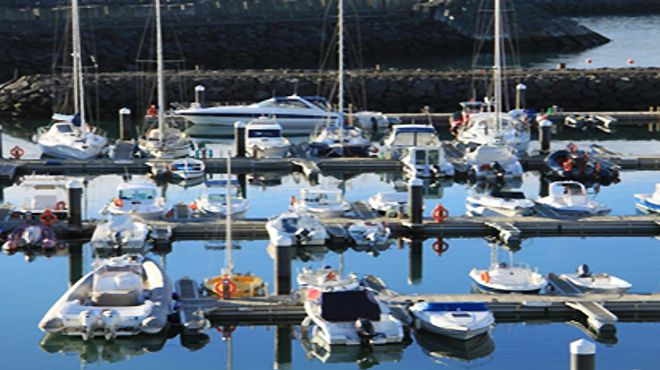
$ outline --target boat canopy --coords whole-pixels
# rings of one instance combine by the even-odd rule
[[[451,311],[449,312],[458,311],[466,311],[479,312],[488,311],[489,309],[486,303],[482,302],[424,302],[421,306],[422,311],[434,312]]]
[[[351,322],[360,319],[366,319],[372,321],[379,321],[381,313],[380,307],[374,298],[369,292],[362,290],[354,290],[350,291],[324,292],[321,296],[321,317],[325,320],[332,322]]]

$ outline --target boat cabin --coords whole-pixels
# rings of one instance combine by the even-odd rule
[[[394,147],[416,147],[439,146],[440,144],[436,131],[433,126],[429,125],[409,124],[404,125],[396,125],[392,126],[392,131],[389,136],[385,141],[386,145]]]
[[[282,137],[282,128],[275,119],[273,119],[262,117],[247,124],[246,129],[246,138],[249,139],[274,138],[278,138]]]
[[[323,292],[320,297],[321,309],[321,317],[325,320],[331,322],[353,322],[359,319],[366,319],[372,321],[380,321],[381,311],[378,303],[370,292],[363,290],[348,290],[346,291],[339,291]]]
[[[157,198],[158,198],[157,189],[155,185],[147,183],[123,183],[118,186],[117,194],[117,198],[123,202],[128,202],[132,204],[149,204],[154,203]]]
[[[55,177],[38,175],[26,176],[20,184],[24,198],[22,203],[21,212],[41,213],[47,209],[64,212],[68,207],[67,177]]]

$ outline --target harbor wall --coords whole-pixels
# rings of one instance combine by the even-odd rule
[[[570,111],[614,111],[647,110],[651,106],[660,106],[660,69],[627,68],[622,69],[572,70],[523,70],[510,72],[507,91],[510,103],[514,101],[514,86],[519,82],[527,84],[527,105],[539,110],[555,105]],[[377,71],[356,70],[346,73],[347,99],[357,109],[371,109],[385,112],[416,113],[428,106],[432,112],[449,112],[457,110],[459,102],[469,98],[475,88],[478,96],[482,97],[488,84],[489,71],[460,71],[442,72],[426,70],[395,70]],[[286,70],[250,70],[246,71],[192,71],[166,74],[168,101],[192,101],[194,85],[206,86],[206,102],[253,102],[275,95],[286,95],[296,92],[300,95],[331,95],[336,79],[336,73]],[[0,85],[0,117],[50,117],[56,102],[52,98],[65,96],[71,85],[67,75],[40,75],[24,76]],[[120,107],[129,107],[137,117],[143,113],[150,102],[135,96],[142,86],[153,84],[154,76],[140,73],[106,73],[98,75],[98,84],[93,80],[87,80],[89,106],[94,107],[94,100],[99,102],[102,118],[115,120]]]

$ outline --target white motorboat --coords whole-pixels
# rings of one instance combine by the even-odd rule
[[[316,289],[324,291],[344,290],[348,288],[352,289],[357,288],[359,284],[357,276],[353,274],[349,274],[348,276],[342,276],[340,271],[329,266],[325,266],[316,270],[309,267],[304,267],[300,273],[296,277],[300,290],[311,289]]]
[[[453,165],[447,161],[442,146],[436,147],[410,147],[402,150],[402,156],[401,161],[404,166],[404,172],[411,178],[442,178],[453,177],[455,172]]]
[[[480,216],[484,217],[495,216],[505,216],[510,217],[533,215],[535,203],[525,197],[524,193],[519,191],[493,191],[486,194],[477,194],[469,195],[466,199],[466,205],[467,215],[472,216]]]
[[[367,221],[358,221],[348,227],[348,232],[355,245],[360,246],[379,247],[389,245],[389,240],[391,232],[388,226],[381,222],[375,223]]]
[[[39,324],[39,328],[48,333],[59,333],[63,335],[80,336],[84,339],[96,337],[104,337],[108,340],[120,336],[127,336],[141,334],[155,334],[161,332],[168,324],[167,317],[171,310],[171,302],[172,288],[169,280],[160,267],[153,260],[132,254],[99,261],[92,271],[84,276],[70,288],[64,294],[45,315]]]
[[[396,213],[407,212],[409,194],[405,192],[381,192],[369,197],[368,203],[371,208],[381,214]]]
[[[119,250],[123,252],[132,252],[137,253],[141,252],[144,247],[149,230],[146,224],[132,219],[130,215],[116,215],[109,216],[106,222],[98,224],[94,231],[91,240],[91,244],[95,250]]]
[[[645,212],[652,213],[660,213],[660,183],[656,183],[654,194],[635,194],[635,196],[638,200],[636,207],[641,210]]]
[[[228,180],[208,180],[200,195],[194,202],[192,208],[196,211],[200,212],[203,216],[214,217],[225,217],[227,214],[228,205],[226,193],[227,183]],[[243,218],[250,206],[249,200],[242,195],[240,185],[238,180],[231,180],[230,189],[231,187],[231,214],[234,219],[238,219]]]
[[[383,141],[383,147],[394,150],[399,150],[403,148],[418,147],[432,147],[437,148],[441,146],[441,143],[434,127],[429,124],[400,124],[396,125],[393,125],[390,132]]]
[[[508,147],[500,144],[485,144],[478,147],[465,155],[466,160],[469,167],[468,176],[477,181],[485,181],[508,180],[522,177],[523,169],[517,157],[511,151]]]
[[[282,158],[287,156],[291,148],[291,142],[282,136],[282,128],[274,118],[261,117],[249,122],[245,127],[246,154],[254,158]]]
[[[368,157],[370,154],[371,143],[359,127],[345,125],[342,127],[339,123],[333,122],[319,127],[311,136],[308,150],[311,155],[322,157]]]
[[[330,218],[340,216],[351,209],[350,204],[344,199],[340,190],[334,190],[311,188],[301,189],[301,199],[292,198],[291,206],[291,210],[295,212],[302,212],[311,214],[323,218]]]
[[[529,146],[530,136],[529,126],[507,113],[500,113],[499,118],[500,122],[499,129],[497,123],[497,115],[493,112],[484,112],[470,115],[467,124],[458,128],[457,133],[457,140],[462,143],[468,145],[480,145],[501,143],[513,149],[514,153],[524,153]]]
[[[171,177],[176,180],[180,180],[184,181],[202,178],[205,174],[205,163],[199,159],[191,158],[183,158],[172,161],[168,166],[168,171]]]
[[[47,209],[51,211],[59,218],[64,218],[67,216],[68,204],[68,199],[67,184],[70,178],[59,176],[35,175],[31,175],[21,178],[19,185],[23,199],[21,205],[16,211],[26,214],[39,215],[43,213]]]
[[[604,273],[595,274],[591,272],[589,268],[586,264],[582,264],[577,269],[576,273],[562,274],[559,276],[567,280],[584,292],[593,293],[623,294],[629,290],[632,285],[628,282],[620,278]]]
[[[266,227],[271,244],[278,246],[303,245],[324,245],[328,236],[325,226],[314,216],[308,214],[296,212],[286,212],[276,217],[271,219],[266,223]]]
[[[238,121],[247,121],[261,117],[271,117],[275,119],[285,134],[303,134],[310,133],[318,126],[327,122],[337,121],[339,114],[329,110],[326,99],[322,97],[292,95],[284,97],[273,97],[260,102],[247,105],[219,106],[211,107],[202,107],[198,104],[193,104],[188,108],[175,110],[175,114],[182,117],[196,125],[205,126],[212,126],[215,134],[222,135],[231,135],[234,131],[234,123]]]
[[[543,275],[531,269],[527,264],[499,262],[500,263],[492,263],[489,269],[472,269],[469,274],[480,290],[501,293],[519,293],[534,294],[546,287],[547,281]]]
[[[117,189],[117,196],[100,212],[103,214],[107,212],[113,215],[134,215],[144,219],[152,220],[161,218],[165,210],[165,201],[163,197],[158,196],[158,188],[152,183],[126,182],[119,185]]]
[[[606,215],[612,210],[605,205],[589,198],[585,187],[582,183],[574,181],[559,181],[550,184],[549,195],[541,198],[535,202],[544,205],[561,214],[571,216],[585,216]]]
[[[425,330],[435,334],[442,335],[462,340],[468,340],[482,334],[488,332],[495,322],[494,316],[488,307],[486,303],[478,302],[417,302],[408,309],[414,318],[414,325],[417,330]]]

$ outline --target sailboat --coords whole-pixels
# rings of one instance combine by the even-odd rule
[[[234,273],[232,234],[232,219],[233,207],[227,207],[226,212],[226,217],[225,266],[221,274],[204,280],[203,285],[209,291],[215,294],[222,299],[249,297],[265,296],[266,292],[266,285],[260,277],[248,274],[244,275]],[[232,186],[231,181],[226,181],[226,196],[227,204],[232,204]],[[227,170],[228,178],[231,179],[231,153],[228,153],[227,160]]]
[[[475,112],[474,105],[464,104],[464,107],[470,107],[469,112],[463,114],[462,123],[456,127],[456,137],[458,141],[469,146],[493,144],[500,146],[507,146],[517,154],[523,153],[527,150],[530,139],[530,133],[529,126],[522,122],[518,114],[503,113],[503,99],[502,66],[504,58],[502,47],[501,0],[494,0],[494,35],[493,39],[494,49],[493,83],[494,91],[494,101],[487,101],[485,105],[480,105],[483,109]]]
[[[185,133],[165,121],[165,94],[163,48],[160,0],[155,0],[156,25],[157,67],[157,97],[158,101],[157,112],[157,117],[158,127],[148,129],[144,138],[139,140],[140,149],[152,156],[158,158],[173,158],[188,157],[191,146],[191,140]]]
[[[44,155],[64,159],[87,160],[99,156],[108,144],[107,138],[101,134],[98,130],[87,123],[85,113],[85,106],[84,83],[82,63],[82,55],[78,0],[71,0],[72,38],[72,68],[74,111],[74,115],[67,115],[56,113],[52,116],[53,122],[50,126],[39,128],[33,139],[40,147]]]

